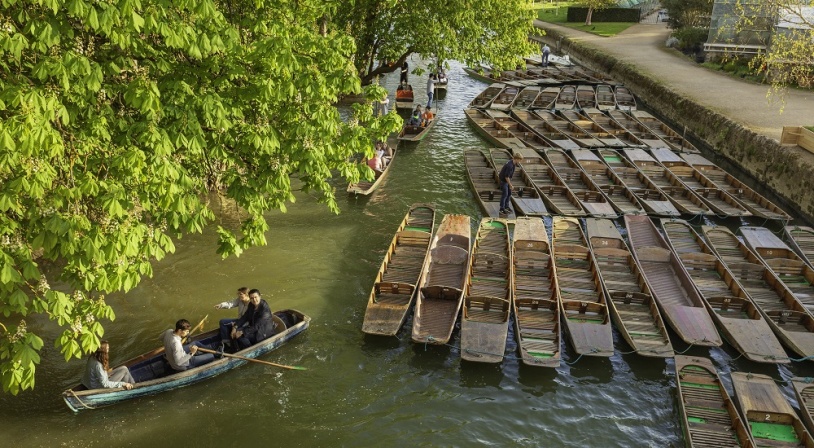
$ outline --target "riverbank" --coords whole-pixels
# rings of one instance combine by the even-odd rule
[[[534,25],[547,33],[540,39],[550,44],[556,53],[568,54],[588,67],[606,72],[632,89],[646,106],[671,122],[684,124],[688,133],[746,172],[786,201],[785,208],[796,210],[806,220],[814,222],[814,155],[797,147],[780,146],[779,141],[783,126],[811,125],[814,100],[812,92],[793,90],[788,92],[782,114],[778,104],[768,104],[766,94],[769,87],[735,79],[707,69],[679,56],[663,46],[669,32],[665,24],[638,24],[612,38],[604,38],[537,20]]]

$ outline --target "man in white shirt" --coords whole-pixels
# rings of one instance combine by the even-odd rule
[[[165,356],[172,369],[178,371],[183,371],[200,366],[207,363],[211,362],[216,358],[211,354],[203,354],[195,357],[199,346],[203,347],[204,345],[197,342],[190,344],[185,348],[182,343],[182,338],[189,336],[191,325],[189,321],[184,318],[176,322],[175,330],[169,328],[163,332],[161,337],[165,351]]]

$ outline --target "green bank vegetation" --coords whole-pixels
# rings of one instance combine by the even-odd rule
[[[567,22],[567,10],[569,6],[584,6],[582,2],[546,2],[535,4],[540,7],[537,12],[537,18],[542,21],[552,23],[605,37],[610,37],[620,33],[636,23],[630,22],[594,22],[590,25],[586,25],[582,22]]]

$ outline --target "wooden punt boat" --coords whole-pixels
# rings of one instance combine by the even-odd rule
[[[573,85],[564,85],[561,89],[555,102],[554,107],[555,110],[572,109],[576,107],[576,87]]]
[[[814,267],[814,228],[803,226],[785,226],[784,230],[786,238],[790,246],[802,259],[808,263],[808,265]]]
[[[596,185],[588,174],[584,172],[574,160],[568,157],[564,151],[557,149],[551,149],[545,152],[546,159],[559,177],[569,188],[578,199],[583,209],[588,212],[591,216],[598,217],[616,218],[617,213],[600,188]]]
[[[660,307],[664,317],[682,340],[690,344],[704,346],[721,346],[722,342],[713,322],[693,284],[682,268],[678,259],[658,232],[649,217],[626,215],[624,218],[632,251],[652,293]]]
[[[594,108],[582,109],[582,115],[586,117],[614,136],[627,146],[632,147],[649,147],[649,145],[643,141],[636,135],[628,130],[609,115],[605,114],[601,110]]]
[[[614,209],[620,214],[647,214],[634,194],[628,188],[608,166],[602,162],[594,152],[587,150],[573,150],[570,154],[583,171],[588,175],[596,186],[600,189]]]
[[[728,267],[739,284],[761,311],[777,337],[786,347],[803,357],[814,356],[814,317],[784,284],[761,262],[759,258],[728,229],[722,226],[716,227],[702,226],[702,231],[712,250]]]
[[[392,166],[398,152],[398,149],[394,147],[392,150],[392,156],[382,172],[377,172],[374,169],[374,179],[370,181],[364,180],[354,183],[350,183],[347,188],[347,192],[350,194],[361,195],[371,195],[378,187],[389,172]]]
[[[435,98],[439,99],[445,99],[448,89],[449,78],[445,74],[442,76],[438,76],[434,85],[434,92]]]
[[[588,248],[588,244],[577,218],[553,217],[552,240],[555,269],[555,287],[566,329],[576,354],[588,356],[611,357],[614,352],[612,331],[606,296],[598,275],[596,261]]]
[[[527,216],[536,216],[540,217],[549,215],[544,202],[527,173],[520,166],[516,169],[512,178],[512,184],[514,191],[512,192],[511,201],[514,206],[515,213]],[[490,157],[492,165],[498,174],[502,168],[513,156],[505,149],[490,149]]]
[[[650,148],[669,148],[669,145],[660,138],[648,128],[642,124],[626,112],[618,110],[609,110],[605,112],[621,126],[639,139],[645,145]]]
[[[505,221],[496,219],[484,218],[481,222],[472,251],[469,272],[464,292],[464,303],[462,315],[460,353],[463,360],[497,364],[503,360],[508,334],[511,305],[512,278],[511,250],[508,227]]]
[[[487,155],[479,150],[466,149],[464,152],[464,159],[467,177],[481,209],[485,216],[498,218],[499,214],[501,193],[497,177],[498,174],[491,164]],[[507,217],[516,218],[514,211]]]
[[[522,169],[528,176],[541,195],[548,209],[551,213],[568,216],[586,216],[580,201],[556,173],[544,160],[540,155],[530,148],[522,148],[514,150],[525,157],[521,163]]]
[[[637,109],[636,101],[633,95],[628,88],[620,85],[616,85],[614,93],[618,110],[632,111]]]
[[[693,448],[725,448],[738,447],[751,448],[756,446],[748,429],[741,418],[734,403],[730,398],[712,362],[707,358],[678,355],[675,358],[675,366],[678,401],[685,446]]]
[[[416,301],[411,338],[415,343],[442,345],[449,342],[462,304],[464,287],[469,269],[471,229],[469,216],[448,214],[444,216],[431,244],[428,258],[422,271],[422,280]]]
[[[585,130],[561,116],[552,111],[536,110],[532,113],[552,127],[555,128],[575,142],[581,147],[586,148],[598,148],[603,147],[603,143],[593,137]]]
[[[631,165],[637,168],[652,182],[652,186],[663,192],[671,201],[676,209],[686,214],[695,215],[701,215],[714,214],[705,203],[668,170],[662,166],[646,152],[640,149],[630,149],[621,151],[629,161]]]
[[[493,83],[482,92],[476,96],[468,106],[470,108],[477,108],[484,109],[489,107],[492,102],[506,87],[506,85],[501,83]]]
[[[532,104],[527,109],[542,109],[549,110],[553,109],[557,98],[560,92],[561,87],[545,87],[536,98]]]
[[[609,85],[605,84],[600,84],[595,87],[596,97],[596,108],[603,111],[616,109],[616,105],[615,96],[613,92],[613,88]]]
[[[516,120],[530,130],[548,142],[551,146],[566,150],[573,150],[581,148],[579,144],[572,140],[564,133],[544,120],[540,119],[537,115],[525,110],[519,110],[513,109],[511,113]]]
[[[797,447],[814,448],[814,440],[794,411],[773,379],[767,375],[739,372],[731,372],[731,378],[735,395],[752,437],[756,441],[756,446],[765,447]]]
[[[392,336],[397,334],[404,322],[412,304],[415,293],[421,282],[421,276],[428,253],[435,221],[435,207],[428,204],[414,204],[409,210],[396,231],[376,277],[369,297],[362,327],[364,333],[375,335]]]
[[[500,74],[494,73],[489,69],[482,67],[478,68],[464,67],[463,69],[465,73],[471,77],[485,83],[493,83],[502,80],[498,78],[500,78]]]
[[[651,149],[652,156],[686,186],[692,190],[718,217],[740,216],[749,216],[753,215],[744,206],[725,191],[720,189],[716,185],[674,152],[666,148],[661,149]]]
[[[515,223],[513,238],[513,295],[515,332],[522,363],[530,366],[559,367],[561,358],[561,329],[559,320],[560,310],[553,283],[555,270],[551,256],[549,240],[544,221],[536,218],[518,218]]]
[[[413,110],[414,104],[414,91],[410,83],[405,85],[399,86],[401,88],[397,88],[395,97],[396,101],[396,108],[398,112],[404,112],[409,113]]]
[[[248,361],[236,358],[224,357],[198,367],[179,372],[172,370],[164,357],[164,350],[163,346],[131,359],[115,367],[126,366],[137,381],[129,391],[123,388],[88,389],[80,384],[73,386],[62,393],[62,397],[68,407],[75,412],[82,410],[94,409],[141,397],[153,395],[197,383],[203,381],[247,363]],[[308,328],[312,318],[296,310],[291,309],[274,312],[275,321],[278,325],[279,332],[271,337],[236,353],[240,357],[256,359],[280,347]],[[206,345],[212,346],[220,342],[219,328],[192,337],[191,341],[199,341]]]
[[[485,139],[496,146],[504,148],[510,148],[523,147],[526,145],[512,133],[507,130],[503,125],[499,123],[490,115],[482,110],[474,108],[467,108],[465,113],[468,120]]]
[[[807,309],[814,312],[814,270],[770,230],[763,227],[743,227],[739,229],[745,243],[786,286]]]
[[[510,84],[506,84],[503,90],[498,95],[494,97],[493,101],[489,104],[488,108],[503,111],[508,111],[513,103],[520,93],[521,88]]]
[[[668,220],[662,219],[661,224],[667,240],[700,294],[713,319],[728,342],[748,359],[756,362],[775,363],[789,363],[785,351],[775,336],[768,322],[725,265],[707,245],[701,236],[697,234],[687,222],[682,220]]]
[[[524,124],[504,112],[495,110],[487,110],[486,112],[498,122],[503,128],[517,139],[521,141],[523,145],[514,145],[510,148],[513,149],[524,146],[532,148],[540,153],[553,147],[550,142],[533,131]]]
[[[603,147],[625,147],[629,146],[600,125],[581,113],[573,110],[559,110],[560,115],[575,125],[584,130],[593,138],[601,142]]]
[[[636,166],[631,164],[616,151],[612,150],[600,150],[599,155],[617,177],[629,190],[637,199],[648,213],[657,216],[680,216],[681,212],[674,206],[672,201],[641,172]]]
[[[809,432],[814,432],[814,384],[812,383],[810,378],[792,377],[790,381],[793,387],[798,403],[803,420]]]
[[[508,109],[513,110],[518,109],[528,109],[539,95],[541,91],[541,87],[537,86],[530,86],[522,89],[511,104]]]
[[[421,141],[426,137],[430,130],[438,120],[437,114],[434,119],[430,120],[425,126],[413,126],[405,124],[398,136],[398,140],[401,142],[410,143],[416,143]]]
[[[632,255],[629,251],[613,221],[606,219],[586,218],[586,231],[591,251],[596,261],[599,277],[607,296],[611,315],[614,323],[622,336],[638,355],[653,357],[673,357],[674,353],[668,334],[657,305]]]
[[[649,129],[666,143],[673,150],[680,153],[697,153],[700,151],[683,136],[649,113],[644,111],[636,110],[627,113]]]
[[[714,164],[705,158],[697,154],[682,154],[682,158],[712,182],[719,188],[726,191],[737,200],[756,217],[767,219],[786,221],[791,220],[791,216],[779,207],[764,197],[759,194],[729,173]]]
[[[597,104],[596,93],[593,87],[588,85],[580,85],[576,87],[576,108],[581,109],[591,108],[595,108]]]

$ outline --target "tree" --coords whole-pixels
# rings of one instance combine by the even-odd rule
[[[428,0],[420,2],[406,2],[398,0],[358,0],[354,1],[338,1],[335,11],[330,17],[331,28],[344,30],[355,38],[356,44],[354,63],[363,84],[368,84],[377,76],[395,71],[413,54],[442,61],[454,59],[473,66],[487,61],[497,69],[513,68],[523,63],[521,57],[539,51],[527,38],[533,30],[534,9],[529,8],[529,0],[508,0],[497,2],[486,0]]]
[[[371,170],[348,160],[356,152],[372,152],[370,142],[398,129],[402,121],[394,114],[374,119],[370,107],[355,105],[350,120],[342,120],[334,104],[341,95],[362,92],[351,58],[355,51],[354,41],[341,30],[328,30],[320,26],[332,6],[321,1],[232,0],[223,4],[210,0],[120,0],[116,2],[89,2],[82,0],[0,0],[0,301],[0,377],[4,391],[15,394],[33,387],[36,367],[44,341],[27,326],[24,318],[41,313],[56,321],[63,331],[54,342],[67,360],[96,349],[105,330],[100,321],[116,317],[104,294],[132,289],[145,276],[152,276],[152,262],[174,251],[173,239],[201,230],[215,219],[212,201],[232,201],[246,216],[238,230],[218,226],[220,254],[234,255],[251,246],[265,244],[266,212],[294,202],[293,190],[299,187],[334,212],[338,210],[330,180],[333,171],[353,182]],[[367,96],[378,99],[386,92],[378,86],[366,88]],[[61,281],[59,289],[49,286],[54,279]]]
[[[709,28],[711,16],[714,0],[661,0],[661,5],[668,11],[670,28],[674,29],[687,28]]]
[[[593,23],[591,21],[594,10],[599,10],[611,7],[617,6],[619,0],[584,0],[581,4],[589,9],[586,16],[585,26],[589,26]]]

